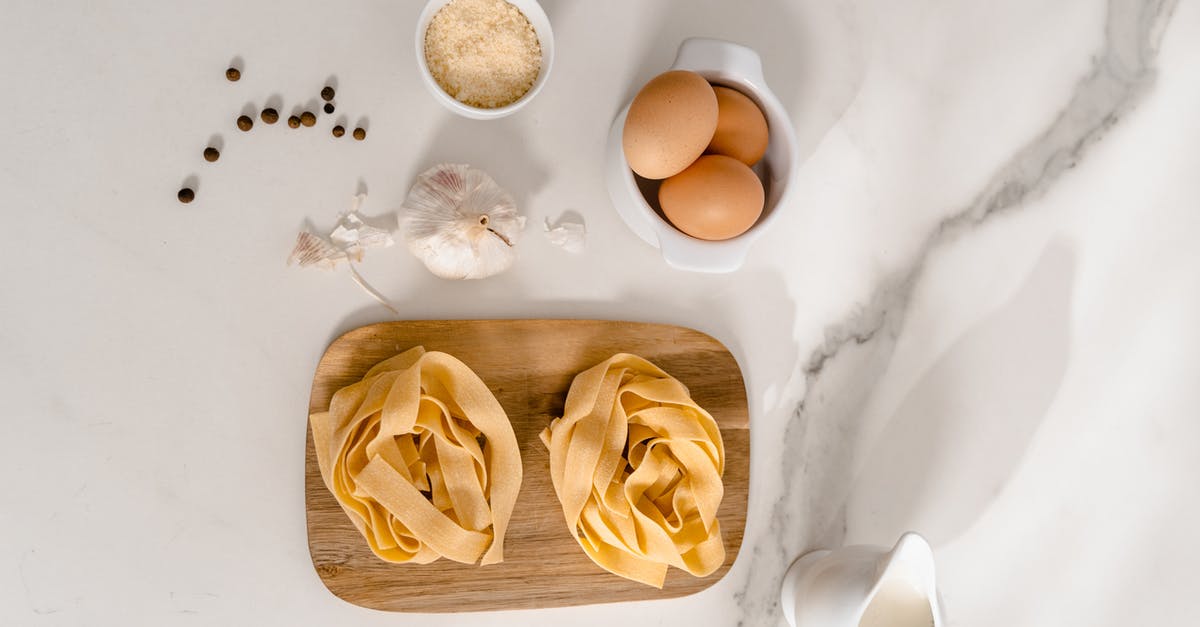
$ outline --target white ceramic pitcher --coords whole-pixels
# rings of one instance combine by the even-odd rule
[[[808,553],[794,562],[784,577],[781,593],[781,605],[785,617],[792,627],[942,627],[944,621],[936,589],[932,550],[926,540],[918,534],[910,532],[903,535],[890,551],[885,547],[861,545]]]

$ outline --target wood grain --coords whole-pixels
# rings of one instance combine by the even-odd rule
[[[748,500],[749,420],[744,383],[736,361],[720,342],[698,331],[669,325],[591,320],[484,320],[476,321],[414,321],[379,323],[354,330],[333,341],[318,364],[310,400],[310,411],[325,411],[335,391],[360,379],[375,363],[417,345],[454,355],[474,370],[490,388],[510,417],[523,457],[524,478],[505,542],[505,562],[484,567],[441,560],[425,565],[387,563],[375,557],[321,480],[310,431],[306,451],[306,502],[309,548],[316,571],[332,593],[351,603],[380,610],[412,612],[452,612],[537,608],[678,597],[703,590],[724,576],[735,560],[743,538]],[[662,591],[615,576],[593,564],[570,536],[550,480],[547,453],[537,436],[553,417],[560,415],[573,376],[619,351],[644,356],[688,386],[694,399],[711,413],[719,424],[726,449],[725,493],[718,515],[726,549],[726,562],[713,574],[701,579],[671,568]]]

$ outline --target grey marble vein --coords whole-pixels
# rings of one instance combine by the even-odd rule
[[[1043,195],[1069,170],[1082,160],[1089,149],[1134,108],[1155,81],[1154,65],[1161,39],[1175,7],[1175,0],[1112,0],[1108,3],[1104,44],[1064,107],[1042,132],[997,170],[985,188],[964,208],[947,217],[934,229],[909,265],[881,281],[870,300],[844,320],[827,328],[823,343],[812,352],[805,369],[806,391],[785,428],[780,493],[764,495],[766,502],[772,503],[768,528],[753,547],[743,547],[749,558],[748,578],[736,596],[740,615],[739,625],[773,625],[783,623],[777,593],[788,562],[807,550],[842,544],[846,529],[845,505],[850,489],[850,447],[858,430],[857,419],[874,386],[883,376],[903,325],[909,300],[932,252],[1001,213],[1014,210]]]

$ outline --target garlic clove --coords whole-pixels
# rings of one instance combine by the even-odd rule
[[[584,251],[586,244],[586,229],[583,223],[570,220],[562,220],[556,225],[552,225],[547,217],[543,226],[545,236],[551,244],[573,254],[578,254]]]

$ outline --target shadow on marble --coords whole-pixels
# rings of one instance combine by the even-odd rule
[[[562,227],[568,224],[581,224],[586,229],[587,222],[585,218],[579,211],[572,209],[566,209],[554,217],[547,217],[542,225],[534,225],[535,229],[544,226],[550,229]]]
[[[264,108],[270,108],[275,109],[277,113],[283,110],[284,98],[282,93],[278,92],[273,92],[266,100],[264,104]],[[257,122],[261,119],[259,115],[252,115],[251,117]],[[286,123],[286,119],[282,121]]]
[[[426,146],[414,153],[424,155],[423,159],[415,163],[412,170],[406,173],[404,180],[414,181],[419,174],[440,163],[464,163],[480,169],[492,176],[500,186],[512,193],[518,208],[524,214],[529,215],[530,200],[549,181],[549,169],[545,160],[531,150],[520,127],[521,121],[516,116],[493,120],[470,120],[447,113],[441,117],[440,125]]]
[[[723,340],[742,366],[750,398],[752,419],[776,411],[786,399],[785,391],[800,362],[800,347],[795,335],[797,307],[781,274],[773,270],[754,270],[740,274],[727,290],[709,292],[696,306],[711,314],[711,320],[722,325],[727,335]]]
[[[1075,253],[1067,242],[1059,240],[1049,243],[1023,284],[1008,301],[965,333],[915,382],[872,444],[865,447],[846,506],[847,540],[888,544],[906,530],[918,530],[935,545],[944,545],[966,531],[988,508],[1020,464],[1029,445],[1057,395],[1069,361],[1073,294],[1075,275]],[[888,368],[903,367],[893,362]]]
[[[559,0],[539,0],[539,4],[546,14],[552,25],[556,23],[557,19],[561,17],[560,9],[567,8],[576,3],[570,2],[560,3]]]
[[[181,188],[188,188],[197,193],[199,192],[199,178],[197,174],[193,173],[184,178],[181,184]]]
[[[386,283],[377,286],[399,311],[399,315],[394,314],[378,303],[372,303],[352,311],[334,326],[328,338],[328,343],[354,329],[375,323],[400,320],[446,319],[464,318],[446,313],[453,311],[475,310],[481,312],[476,316],[470,316],[478,319],[511,317],[492,309],[481,308],[480,303],[496,301],[491,297],[503,276],[482,281],[458,281],[439,278],[421,268],[419,272],[412,272],[412,279],[401,289],[391,289]],[[436,303],[432,303],[420,295],[436,292],[439,296]],[[373,278],[368,268],[361,271],[369,282]],[[519,291],[509,292],[517,301],[522,298]],[[401,241],[395,245],[402,250],[406,245]]]

